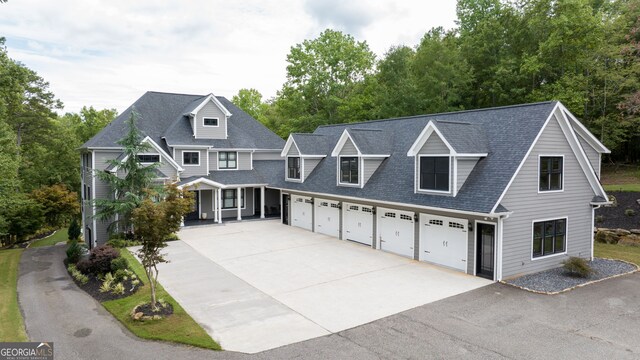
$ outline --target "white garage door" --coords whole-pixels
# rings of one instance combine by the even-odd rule
[[[316,198],[314,202],[315,204],[315,230],[316,232],[339,238],[340,226],[339,222],[340,214],[339,202]]]
[[[422,261],[427,261],[461,270],[466,272],[467,268],[468,236],[468,220],[464,219],[444,217],[440,216],[420,214],[420,254],[419,259]]]
[[[305,197],[293,195],[291,198],[291,211],[292,225],[298,227],[303,228],[308,230],[312,230],[312,208],[313,206],[311,197]]]
[[[414,212],[403,211],[383,208],[378,208],[378,231],[380,243],[380,249],[408,257],[413,258],[414,254],[415,226],[414,228]]]
[[[344,215],[343,230],[343,239],[350,240],[365,244],[371,246],[373,241],[373,207],[356,204],[344,203],[343,206]]]

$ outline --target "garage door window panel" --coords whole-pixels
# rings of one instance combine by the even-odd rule
[[[428,191],[449,192],[450,172],[450,158],[447,156],[438,157],[430,156],[420,157],[419,189]]]

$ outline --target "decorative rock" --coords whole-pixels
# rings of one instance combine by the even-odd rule
[[[633,234],[621,237],[618,243],[622,245],[635,246],[640,246],[640,235]]]
[[[640,229],[632,229],[630,230],[631,234],[633,234],[640,235]]]
[[[636,201],[639,206],[640,204],[640,199],[637,199]]]
[[[133,319],[138,321],[139,320],[145,315],[141,312],[138,312],[133,315]]]
[[[598,231],[595,237],[595,241],[601,243],[613,244],[617,244],[619,240],[619,236],[614,232],[610,231],[605,231],[602,230]]]
[[[627,235],[629,235],[632,233],[628,230],[622,229],[619,228],[614,230],[615,234],[621,236]]]
[[[158,315],[154,315],[153,318],[153,320],[161,320],[162,318],[162,316]]]

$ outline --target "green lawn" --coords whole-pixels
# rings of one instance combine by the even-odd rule
[[[131,310],[140,303],[149,302],[150,298],[150,288],[143,268],[134,256],[127,249],[121,249],[122,256],[126,258],[132,268],[145,285],[134,294],[126,298],[104,302],[104,307],[126,326],[134,334],[142,338],[156,340],[161,340],[191,345],[209,349],[220,350],[221,348],[191,317],[160,285],[157,291],[157,296],[168,302],[173,306],[174,314],[165,319],[157,321],[141,322],[132,320],[130,314]]]
[[[615,184],[603,185],[606,192],[607,191],[621,191],[636,192],[640,192],[640,183],[638,184]]]
[[[628,246],[613,244],[596,243],[594,245],[594,255],[597,257],[625,260],[640,266],[640,247]]]
[[[17,295],[17,274],[19,261],[23,251],[22,249],[0,250],[0,333],[0,341],[5,342],[23,342],[28,340],[25,330],[22,316],[18,306]]]
[[[68,235],[67,228],[63,228],[56,231],[53,235],[43,238],[32,243],[29,247],[33,248],[37,247],[48,246],[54,245],[59,242],[66,242],[68,239]]]

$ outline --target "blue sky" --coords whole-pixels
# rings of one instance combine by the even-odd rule
[[[415,46],[426,31],[435,26],[453,27],[455,19],[455,0],[430,1],[374,0],[315,0],[173,1],[159,0],[109,1],[87,0],[82,1],[62,0],[51,1],[11,0],[0,5],[0,36],[6,37],[9,55],[37,72],[50,83],[51,89],[65,104],[65,111],[77,111],[84,105],[100,108],[115,108],[121,112],[147,90],[204,94],[213,93],[231,98],[240,88],[256,88],[267,98],[274,96],[285,80],[287,55],[291,46],[317,36],[324,29],[331,28],[352,34],[359,41],[365,41],[380,58],[390,46],[401,44]]]

